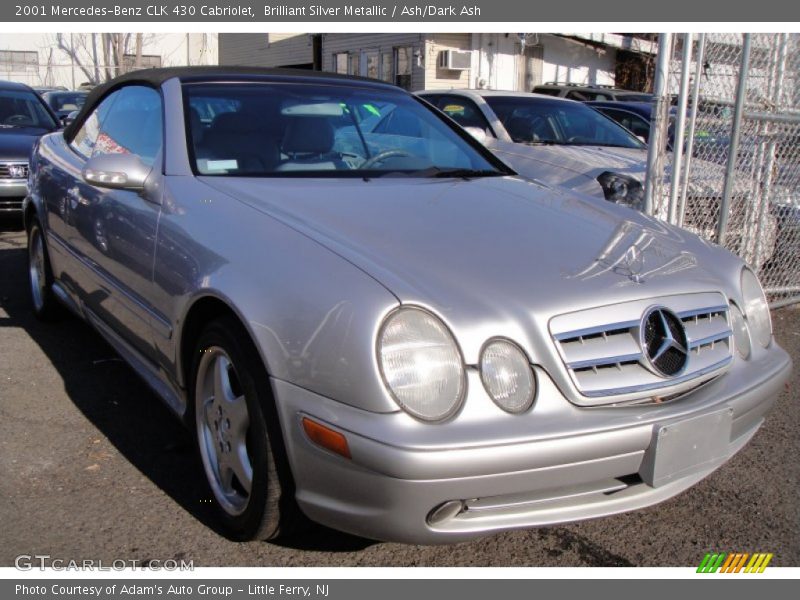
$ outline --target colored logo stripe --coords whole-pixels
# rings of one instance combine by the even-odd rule
[[[741,572],[748,573],[763,573],[773,557],[773,553],[756,553],[752,554],[746,553],[718,553],[706,553],[696,572],[701,573],[737,573]]]
[[[705,556],[697,570],[698,573],[713,573],[717,571],[722,564],[727,555],[724,553],[706,553]]]
[[[754,554],[744,571],[746,573],[763,573],[773,556],[773,553],[760,553],[758,554]]]

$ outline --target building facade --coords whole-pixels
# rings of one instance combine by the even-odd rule
[[[607,85],[615,84],[618,52],[638,52],[653,55],[655,46],[626,36],[610,34],[432,33],[384,33],[380,34],[338,33],[319,34],[307,33],[221,33],[219,37],[219,64],[304,68],[372,77],[394,83],[410,90],[476,88],[530,91],[533,86],[547,82]]]
[[[218,64],[217,34],[194,33],[134,34],[69,33],[15,34],[6,33],[0,37],[0,78],[23,83],[36,87],[62,87],[73,90],[84,84],[97,84],[128,70],[139,68],[186,65],[211,65]]]

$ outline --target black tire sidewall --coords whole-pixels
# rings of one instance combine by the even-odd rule
[[[60,306],[54,296],[52,291],[53,277],[44,232],[37,217],[31,223],[27,237],[27,245],[28,261],[26,265],[28,269],[28,291],[30,296],[32,309],[36,317],[41,320],[46,321],[52,320],[59,316],[59,312]],[[37,308],[33,296],[33,283],[30,275],[31,243],[36,231],[41,239],[44,267],[44,286],[42,292],[42,304],[41,308]]]
[[[240,515],[231,515],[218,503],[211,488],[211,483],[207,481],[210,497],[216,508],[225,531],[232,539],[243,540],[272,537],[276,531],[280,517],[276,498],[280,498],[280,485],[276,473],[268,426],[265,417],[264,404],[273,402],[268,376],[257,353],[240,325],[234,319],[220,319],[210,323],[199,336],[193,360],[190,397],[192,410],[191,424],[197,450],[201,459],[196,420],[196,391],[198,369],[204,350],[215,346],[224,350],[232,362],[247,403],[250,424],[247,435],[247,445],[253,471],[253,479],[247,507]]]

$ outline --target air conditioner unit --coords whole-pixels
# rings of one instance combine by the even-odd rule
[[[440,52],[439,57],[439,67],[443,69],[454,70],[470,70],[472,53],[471,51],[449,50],[445,50]]]

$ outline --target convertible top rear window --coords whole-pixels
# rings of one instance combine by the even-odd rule
[[[195,172],[201,175],[224,176],[340,177],[345,176],[435,176],[456,170],[481,175],[501,175],[507,173],[432,111],[407,94],[389,89],[305,83],[184,83],[187,138]]]

